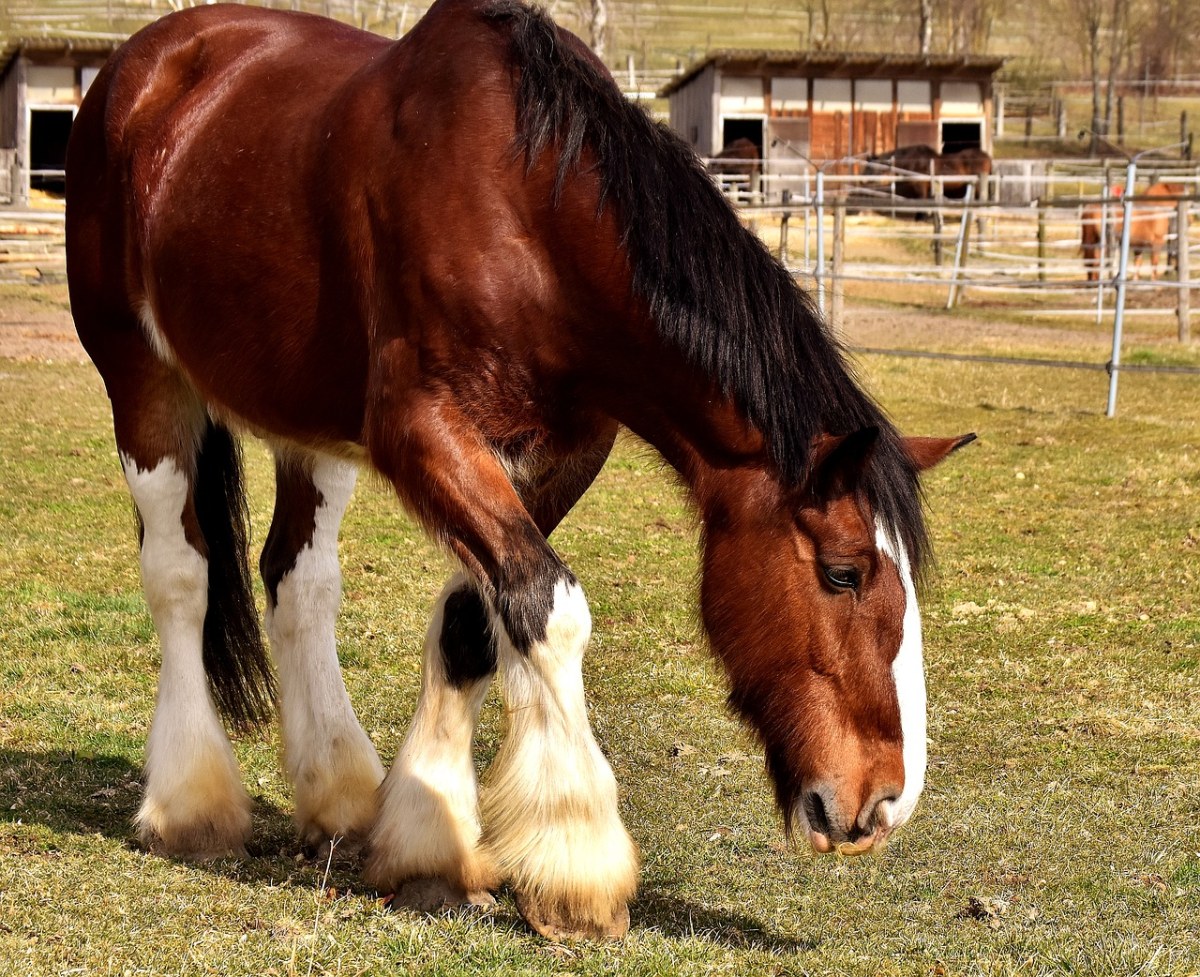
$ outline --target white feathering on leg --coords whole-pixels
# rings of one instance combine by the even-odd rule
[[[154,468],[142,471],[130,457],[121,456],[126,478],[144,524],[141,559],[143,585],[149,609],[160,639],[162,659],[155,711],[147,744],[145,767],[146,791],[136,821],[143,845],[183,856],[204,857],[241,851],[250,829],[250,803],[242,784],[233,752],[210,695],[203,665],[203,625],[207,607],[208,563],[188,542],[181,522],[190,489],[188,479],[171,458],[162,459]]]
[[[467,584],[462,574],[453,577],[440,595],[425,641],[422,671],[422,690],[409,732],[380,792],[380,813],[371,837],[371,853],[366,876],[383,889],[411,879],[441,879],[462,890],[467,897],[495,886],[495,873],[487,857],[479,850],[480,828],[476,778],[472,755],[473,735],[491,677],[481,678],[458,689],[447,680],[440,641],[447,598]]]
[[[505,702],[509,723],[506,739],[492,769],[484,799],[486,843],[500,872],[526,901],[539,907],[543,915],[585,930],[591,925],[604,926],[622,913],[637,889],[638,852],[620,819],[615,778],[592,734],[586,711],[581,668],[592,621],[580,586],[564,579],[558,584],[545,638],[523,655],[505,639],[500,640]]]
[[[337,657],[335,625],[341,598],[341,577],[337,552],[338,528],[356,482],[357,470],[352,464],[319,455],[313,462],[312,482],[323,498],[315,513],[312,539],[296,556],[292,569],[277,583],[274,607],[269,605],[265,622],[279,674],[280,706],[285,768],[295,788],[295,819],[302,837],[312,845],[340,837],[365,838],[376,815],[376,790],[385,775],[375,749],[358,722],[344,684]]]

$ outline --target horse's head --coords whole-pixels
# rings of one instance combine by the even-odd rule
[[[909,557],[882,514],[874,512],[863,483],[879,433],[870,429],[843,438],[823,437],[814,445],[809,477],[797,490],[781,491],[751,479],[706,516],[702,606],[706,627],[731,679],[730,702],[761,737],[779,803],[790,831],[802,830],[815,851],[862,852],[880,844],[911,816],[924,783],[926,759],[926,716],[920,619]],[[933,466],[975,436],[953,439],[904,439],[910,474]]]

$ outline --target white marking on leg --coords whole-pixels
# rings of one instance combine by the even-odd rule
[[[143,585],[149,609],[160,639],[162,659],[156,705],[146,752],[146,792],[136,821],[144,844],[164,847],[173,854],[202,856],[240,850],[250,830],[249,800],[243,788],[234,754],[210,695],[202,660],[203,625],[207,607],[208,563],[187,541],[181,520],[189,493],[189,480],[170,457],[150,470],[141,470],[128,456],[121,456],[125,474],[144,525],[141,559]]]
[[[895,562],[903,584],[906,602],[901,644],[892,669],[900,711],[903,746],[905,782],[901,795],[896,802],[884,802],[880,805],[879,819],[895,828],[905,823],[912,815],[924,786],[927,761],[927,698],[924,674],[921,618],[909,560],[903,546],[895,543],[882,527],[877,527],[877,548]]]
[[[493,766],[484,800],[485,840],[501,872],[527,902],[540,909],[544,918],[605,928],[622,912],[637,888],[638,852],[620,819],[615,778],[593,736],[587,716],[581,667],[592,624],[581,587],[565,580],[557,584],[545,639],[521,654],[504,636],[500,641],[504,695],[509,722],[507,737]]]
[[[279,674],[280,706],[285,768],[295,788],[295,820],[305,841],[316,845],[340,835],[363,839],[373,822],[376,809],[375,794],[384,772],[374,747],[359,724],[345,688],[336,653],[335,624],[341,598],[341,577],[337,552],[338,528],[356,482],[357,469],[349,463],[319,455],[314,462],[311,480],[323,498],[315,513],[313,537],[295,557],[295,563],[276,586],[274,606],[267,606],[266,627]]]
[[[475,898],[496,884],[494,869],[479,848],[480,832],[477,783],[472,754],[473,736],[490,681],[489,676],[456,688],[447,678],[441,643],[446,600],[468,583],[465,574],[455,574],[440,594],[425,640],[422,668],[422,689],[410,728],[393,766],[381,788],[380,813],[371,838],[371,854],[365,875],[382,889],[413,879],[441,879],[462,892],[446,896]]]

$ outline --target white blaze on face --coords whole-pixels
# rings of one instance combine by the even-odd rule
[[[878,522],[876,541],[879,550],[895,562],[904,588],[906,602],[903,620],[901,645],[893,664],[893,674],[900,711],[905,782],[900,798],[891,805],[890,818],[892,828],[898,827],[907,821],[913,813],[924,785],[927,760],[927,703],[924,677],[921,623],[914,582],[907,554],[902,546],[894,541]]]

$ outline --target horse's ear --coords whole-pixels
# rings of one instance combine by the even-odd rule
[[[970,433],[954,438],[908,437],[903,440],[906,453],[918,472],[924,471],[937,465],[952,453],[977,439],[976,433]]]
[[[871,426],[843,436],[822,435],[813,441],[808,487],[813,497],[824,500],[835,498],[853,491],[859,483],[877,443],[880,432],[877,427]]]

